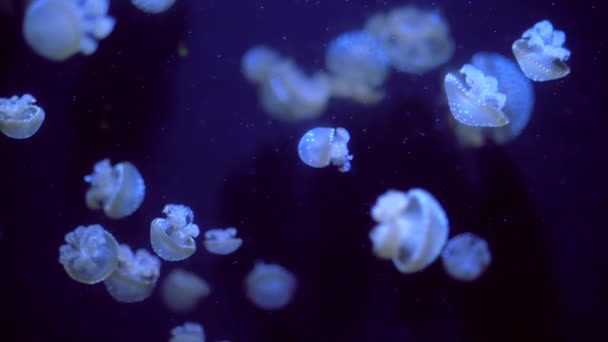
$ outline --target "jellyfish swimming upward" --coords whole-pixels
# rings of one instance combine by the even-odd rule
[[[0,98],[0,131],[8,137],[16,139],[25,139],[30,137],[38,131],[42,124],[45,118],[45,111],[40,107],[34,104],[36,100],[31,94],[25,94],[22,96],[13,96],[10,98]]]

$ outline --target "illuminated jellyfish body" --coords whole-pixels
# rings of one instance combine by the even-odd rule
[[[451,238],[447,243],[441,255],[442,260],[445,270],[452,278],[462,281],[472,281],[478,279],[491,263],[491,254],[487,243],[483,238],[471,233],[462,233]]]
[[[125,244],[120,244],[118,254],[118,264],[114,271],[104,282],[107,291],[117,302],[130,303],[143,301],[151,295],[156,285],[160,272],[160,260],[144,249],[138,249],[134,254],[129,246]]]
[[[454,44],[450,35],[448,24],[442,16],[436,11],[421,10],[412,6],[406,6],[393,9],[387,13],[379,13],[372,16],[366,24],[366,29],[379,39],[384,46],[389,59],[393,67],[402,72],[417,74],[422,74],[448,61],[452,56],[454,49]]]
[[[241,63],[241,70],[247,80],[254,83],[260,84],[267,80],[273,67],[282,61],[280,55],[274,50],[266,46],[259,45],[261,46],[254,46],[247,51],[242,58]]]
[[[222,229],[221,228],[215,229],[211,229],[205,232],[205,240],[202,242],[206,250],[211,253],[221,255],[225,255],[230,254],[236,251],[243,244],[243,240],[237,237],[237,229],[233,227]]]
[[[182,325],[178,326],[171,330],[171,337],[169,342],[205,342],[205,333],[203,328],[201,324],[191,322],[187,322]]]
[[[448,219],[443,209],[436,199],[429,192],[415,187],[406,193],[394,190],[389,190],[378,198],[371,212],[373,218],[378,224],[370,232],[370,238],[374,254],[383,259],[391,259],[398,270],[403,273],[412,273],[417,272],[425,268],[437,258],[446,242],[449,231]]]
[[[280,265],[261,262],[256,262],[252,271],[249,272],[245,279],[245,290],[247,296],[254,305],[262,309],[269,310],[277,310],[285,307],[291,302],[296,288],[296,278],[292,273]]]
[[[183,205],[167,204],[162,211],[168,218],[157,218],[152,221],[151,225],[150,234],[151,244],[154,251],[158,256],[167,261],[178,261],[183,260],[191,256],[196,250],[196,244],[194,239],[200,234],[199,226],[193,223],[194,215],[192,211],[189,207]]]
[[[382,89],[377,89],[384,84],[387,76],[389,65],[388,57],[382,43],[368,31],[353,31],[344,33],[332,40],[328,46],[325,57],[325,63],[331,78],[332,95],[352,99],[363,104],[373,104],[382,99],[384,95]]]
[[[86,55],[91,55],[97,50],[98,40],[106,38],[113,30],[115,23],[115,19],[107,15],[109,4],[109,0],[34,0],[26,11],[23,23],[23,31],[24,37],[29,46],[39,55],[54,61],[62,61],[80,52]]]
[[[348,143],[350,140],[350,135],[347,130],[341,127],[336,128],[326,127],[316,127],[306,132],[301,138],[298,145],[298,154],[301,160],[307,165],[316,168],[324,168],[331,164],[337,167],[340,172],[348,172],[351,168],[351,161],[354,156],[349,154]]]
[[[93,173],[84,177],[84,180],[92,186],[87,190],[85,198],[87,206],[91,209],[95,210],[102,209],[109,218],[116,219],[123,218],[130,215],[140,207],[145,197],[145,184],[143,178],[135,166],[128,162],[121,162],[112,167],[108,158],[97,162],[94,166]]]
[[[62,245],[59,250],[60,254],[59,261],[63,266],[68,275],[73,279],[79,282],[87,284],[95,284],[105,280],[112,274],[117,266],[119,250],[118,244],[114,237],[100,225],[92,225],[88,226],[79,226],[73,231],[65,235],[66,244]]]
[[[131,0],[132,4],[141,11],[152,14],[157,14],[163,12],[167,10],[175,4],[175,0]]]
[[[512,46],[512,50],[521,69],[528,78],[534,81],[546,81],[553,80],[565,77],[570,73],[570,69],[566,62],[569,58],[571,53],[568,49],[563,47],[566,37],[564,31],[554,30],[552,23],[546,19],[537,23],[531,28],[524,32],[521,39],[516,40]]]
[[[198,305],[199,301],[210,295],[211,291],[210,287],[206,281],[193,273],[179,268],[171,271],[163,281],[161,292],[163,301],[168,309],[176,313],[186,313],[191,311]]]
[[[25,94],[22,96],[13,96],[10,98],[0,98],[0,131],[8,137],[16,139],[22,139],[29,138],[37,132],[41,126],[45,118],[45,111],[40,107],[35,105],[36,100],[31,94]]]

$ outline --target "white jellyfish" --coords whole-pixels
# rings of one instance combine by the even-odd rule
[[[89,56],[97,50],[98,40],[104,39],[112,32],[115,25],[115,19],[107,15],[110,0],[34,0],[26,10],[23,23],[23,35],[29,46],[38,54],[48,59],[56,61],[62,61],[79,52]]]
[[[130,215],[140,207],[144,199],[145,193],[145,184],[143,178],[135,166],[129,162],[121,162],[112,167],[108,158],[97,162],[94,166],[93,173],[84,177],[84,180],[92,186],[87,190],[85,198],[87,206],[92,210],[103,209],[104,213],[110,218],[115,219],[123,218]]]
[[[347,130],[341,127],[336,128],[324,127],[316,127],[306,132],[301,138],[298,144],[298,154],[301,160],[307,165],[316,168],[324,168],[331,164],[337,167],[340,172],[348,172],[351,168],[351,162],[353,155],[349,154],[348,143],[350,140],[350,135]]]
[[[570,69],[566,62],[569,58],[571,53],[567,48],[563,47],[566,37],[564,31],[554,30],[553,26],[549,20],[542,20],[529,29],[524,32],[521,39],[516,40],[512,46],[512,50],[521,69],[528,78],[534,81],[546,81],[553,80],[565,77],[570,73]]]
[[[258,261],[245,278],[245,292],[247,296],[256,307],[267,310],[276,310],[281,309],[291,302],[296,288],[296,277],[289,271],[280,265],[274,264],[269,264]]]
[[[173,270],[164,278],[162,286],[162,298],[167,308],[176,313],[186,313],[191,311],[198,305],[199,301],[210,295],[211,289],[208,283],[204,279],[193,273],[179,268]]]
[[[278,64],[282,60],[279,54],[274,50],[266,46],[261,45],[250,48],[244,55],[241,61],[241,70],[247,80],[254,83],[260,84],[267,80],[273,67]]]
[[[160,272],[160,260],[144,249],[138,249],[134,254],[129,246],[125,244],[120,244],[118,254],[118,263],[116,268],[112,274],[104,280],[104,284],[108,292],[117,302],[130,303],[143,301],[151,295],[156,285]]]
[[[186,322],[182,325],[178,326],[171,330],[171,337],[168,342],[205,342],[206,337],[205,334],[204,329],[201,324],[196,323],[192,322]]]
[[[101,226],[96,224],[88,226],[79,226],[73,231],[66,234],[65,238],[66,244],[62,245],[59,250],[60,254],[59,261],[63,266],[68,275],[73,279],[79,282],[87,284],[95,284],[103,281],[110,276],[117,266],[119,249],[118,244],[114,237]]]
[[[452,278],[462,281],[472,281],[478,279],[491,263],[491,254],[487,242],[482,238],[472,233],[467,232],[452,237],[447,243],[441,255],[444,267],[446,271]]]
[[[29,138],[37,132],[41,126],[45,118],[45,111],[40,107],[34,104],[36,100],[31,94],[25,94],[22,96],[13,96],[10,98],[0,98],[0,131],[8,137],[16,139],[22,139]]]
[[[183,205],[167,204],[162,211],[168,218],[156,218],[151,222],[150,235],[150,239],[152,247],[155,253],[163,259],[167,261],[178,261],[183,260],[191,256],[196,250],[196,244],[194,239],[200,234],[199,226],[193,223],[194,215],[192,211],[189,207]]]
[[[152,14],[156,14],[161,13],[167,10],[174,5],[176,0],[131,0],[132,4],[141,11]]]
[[[205,249],[209,252],[214,254],[225,255],[230,254],[234,252],[239,249],[243,242],[243,240],[237,237],[237,229],[233,227],[228,227],[230,228],[220,229],[222,228],[206,230],[205,234],[205,239],[203,242]]]

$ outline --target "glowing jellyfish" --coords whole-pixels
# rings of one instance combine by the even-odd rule
[[[145,186],[143,178],[135,166],[128,162],[121,162],[112,167],[108,158],[97,162],[94,166],[93,173],[84,177],[84,180],[92,186],[87,190],[85,198],[87,206],[91,209],[102,209],[107,216],[113,219],[123,218],[130,215],[138,209],[144,200],[145,192]]]
[[[249,272],[245,279],[245,290],[247,296],[256,307],[267,310],[277,310],[282,308],[290,303],[294,294],[296,287],[296,278],[292,273],[280,265],[274,264],[269,264],[262,262],[256,262],[252,271]]]
[[[153,14],[157,14],[163,12],[167,10],[175,4],[175,0],[131,0],[132,4],[140,10],[147,13]]]
[[[564,31],[554,30],[552,23],[546,19],[537,23],[531,28],[524,32],[521,39],[516,40],[512,46],[512,50],[521,69],[528,78],[534,81],[546,81],[553,80],[565,77],[570,73],[570,69],[566,62],[569,58],[571,53],[568,49],[563,47],[566,37]]]
[[[164,279],[162,286],[162,298],[167,308],[176,313],[185,313],[193,310],[197,305],[199,301],[210,295],[211,291],[210,287],[206,281],[194,273],[178,268],[170,272]]]
[[[373,251],[379,258],[390,259],[401,273],[410,273],[417,272],[425,268],[437,258],[446,242],[449,231],[448,219],[443,209],[437,200],[428,192],[422,189],[414,188],[405,193],[400,191],[390,190],[380,196],[372,209],[372,216],[379,224],[372,229],[369,236],[373,246]]]
[[[393,9],[387,13],[379,13],[372,16],[366,24],[366,29],[379,39],[384,46],[389,59],[394,68],[400,71],[415,74],[421,74],[437,67],[450,59],[454,50],[454,44],[450,36],[449,28],[445,19],[436,11],[421,10],[411,6],[406,6]]]
[[[211,229],[205,232],[205,239],[203,242],[205,249],[209,252],[214,254],[225,255],[230,254],[236,251],[241,246],[243,242],[240,238],[236,237],[237,233],[237,229],[233,227],[222,229]]]
[[[279,63],[282,59],[276,51],[266,46],[259,45],[261,46],[254,46],[247,51],[242,58],[241,67],[242,72],[247,80],[251,82],[260,84],[269,78],[270,73],[273,67]]]
[[[196,244],[194,239],[200,234],[199,226],[193,223],[194,215],[192,211],[189,207],[183,205],[167,204],[162,211],[168,218],[156,218],[151,223],[150,236],[152,248],[158,256],[167,261],[179,261],[190,257],[196,250]]]
[[[28,45],[38,54],[48,59],[56,61],[64,60],[79,52],[89,56],[97,50],[98,40],[106,38],[113,30],[115,23],[115,19],[107,15],[109,4],[109,0],[34,0],[26,11],[23,23],[23,34]]]
[[[28,138],[35,134],[41,126],[45,118],[45,111],[40,107],[35,105],[36,100],[31,94],[25,94],[22,96],[13,96],[10,98],[0,98],[0,131],[8,137],[16,139],[23,139]]]
[[[182,325],[178,326],[171,330],[171,337],[168,342],[205,342],[205,333],[203,328],[201,324],[191,322],[187,322]]]
[[[298,145],[298,154],[301,160],[307,165],[316,168],[324,168],[331,164],[338,167],[340,172],[348,172],[351,168],[351,161],[354,155],[350,155],[347,144],[350,140],[350,135],[347,130],[341,127],[336,128],[324,127],[316,127],[306,132],[301,138]]]
[[[160,272],[160,260],[144,249],[138,249],[134,254],[129,246],[125,244],[120,244],[118,252],[118,264],[114,271],[104,282],[107,291],[116,301],[126,303],[141,302],[150,296],[156,285]]]
[[[487,242],[483,238],[471,233],[462,233],[451,238],[447,243],[441,255],[444,267],[447,273],[453,278],[462,281],[473,281],[480,277],[490,264],[492,259]]]
[[[63,266],[68,275],[73,279],[79,282],[87,284],[95,284],[103,281],[110,276],[117,266],[119,249],[118,244],[113,235],[108,232],[100,225],[91,225],[87,226],[79,226],[73,231],[65,235],[66,244],[62,245],[59,250],[60,254],[59,261]]]

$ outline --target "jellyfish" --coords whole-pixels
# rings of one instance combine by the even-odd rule
[[[115,19],[107,15],[109,4],[109,0],[34,0],[26,11],[23,22],[23,35],[28,45],[38,54],[50,60],[57,61],[65,60],[79,52],[88,55],[94,54],[98,46],[98,40],[104,39],[112,32],[115,25]]]
[[[242,57],[241,66],[242,72],[247,80],[254,83],[260,84],[267,80],[273,67],[283,60],[276,51],[266,46],[261,45],[250,48]]]
[[[106,231],[101,225],[96,224],[87,226],[79,226],[73,231],[65,235],[66,244],[62,245],[59,250],[60,254],[59,261],[63,266],[68,275],[73,279],[84,284],[95,284],[105,280],[113,273],[118,264],[119,246],[113,235]]]
[[[178,326],[171,330],[171,337],[168,342],[205,342],[205,335],[204,328],[200,324],[192,322],[186,322],[182,325]]]
[[[29,138],[37,132],[41,126],[45,118],[45,111],[40,107],[34,104],[36,100],[31,94],[25,94],[22,96],[13,96],[10,98],[0,98],[0,131],[8,137],[16,139],[22,139]]]
[[[341,127],[336,128],[324,127],[316,127],[306,132],[301,138],[298,144],[298,154],[301,160],[307,165],[316,168],[324,168],[331,164],[337,167],[339,171],[344,173],[350,171],[353,155],[349,155],[348,144],[350,139],[350,135],[347,130]]]
[[[290,303],[294,294],[296,287],[296,278],[290,271],[279,265],[266,263],[259,261],[255,263],[253,270],[249,272],[245,279],[245,288],[246,294],[250,301],[256,306],[262,309],[273,311],[283,308]]]
[[[205,232],[205,239],[203,242],[205,249],[209,252],[214,254],[225,255],[230,254],[234,252],[239,249],[242,244],[243,240],[237,237],[237,229],[233,227],[222,229],[221,228],[215,229],[211,229]]]
[[[143,301],[151,295],[156,285],[160,272],[160,260],[144,249],[139,249],[134,253],[128,245],[124,244],[120,244],[118,252],[118,263],[116,268],[112,274],[104,280],[104,284],[108,292],[116,301],[126,303],[131,303]]]
[[[491,263],[491,254],[487,242],[482,238],[472,233],[467,232],[452,237],[447,243],[441,255],[444,267],[447,273],[454,279],[467,282],[478,279]]]
[[[417,272],[425,268],[437,258],[446,242],[449,231],[448,219],[443,209],[437,200],[428,191],[418,188],[414,188],[406,192],[394,190],[389,190],[378,198],[371,213],[375,221],[379,223],[371,231],[369,236],[371,241],[374,254],[383,259],[391,259],[398,270],[403,273],[412,273]]]
[[[163,281],[162,288],[162,298],[167,308],[176,313],[186,313],[192,311],[197,305],[199,301],[209,296],[211,292],[209,284],[203,279],[194,273],[178,268],[170,272]]]
[[[570,73],[570,69],[566,62],[569,58],[571,53],[567,48],[563,47],[566,37],[564,31],[554,30],[553,26],[549,20],[542,20],[529,29],[525,31],[520,39],[516,40],[512,46],[513,53],[519,65],[525,76],[534,81],[539,82],[553,80],[565,77]]]
[[[188,206],[173,204],[167,204],[162,211],[168,218],[156,218],[151,223],[150,236],[152,248],[158,256],[167,261],[178,261],[183,260],[191,256],[196,250],[196,246],[195,239],[200,233],[198,225],[193,223],[194,216],[192,211]]]
[[[130,215],[140,207],[144,199],[145,193],[145,184],[143,178],[135,166],[129,162],[121,162],[112,167],[109,159],[104,159],[94,164],[93,173],[84,177],[85,182],[92,184],[87,191],[85,197],[87,206],[92,210],[102,209],[108,218],[117,219],[123,218]]]
[[[145,13],[156,14],[163,12],[167,10],[175,4],[175,0],[131,0],[132,4],[137,8]]]

